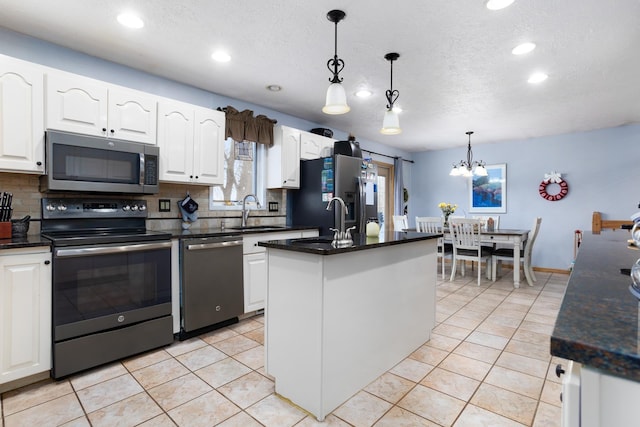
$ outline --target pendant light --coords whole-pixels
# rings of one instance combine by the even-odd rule
[[[467,156],[466,160],[461,160],[458,164],[454,164],[450,172],[449,176],[457,176],[470,177],[474,175],[479,176],[487,176],[488,174],[486,169],[485,164],[482,160],[478,161],[473,161],[473,153],[472,153],[470,140],[471,136],[474,132],[472,131],[467,131],[466,133],[468,136],[468,145]]]
[[[400,55],[397,53],[389,53],[385,55],[385,59],[390,62],[391,73],[390,74],[390,89],[386,90],[387,106],[384,116],[382,128],[380,132],[386,135],[393,135],[401,133],[398,114],[394,109],[394,104],[399,96],[399,91],[393,89],[393,61],[397,60]]]
[[[327,62],[327,66],[334,76],[328,80],[332,83],[327,90],[325,106],[321,110],[326,114],[337,115],[349,112],[350,108],[347,104],[345,90],[341,83],[343,79],[338,76],[344,67],[344,61],[338,58],[337,51],[337,26],[340,21],[345,18],[346,14],[340,10],[331,10],[327,15],[327,19],[335,24],[335,44],[334,57]]]

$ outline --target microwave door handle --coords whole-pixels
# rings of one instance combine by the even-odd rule
[[[140,172],[139,181],[140,185],[144,185],[145,184],[144,179],[145,173],[144,168],[145,170],[145,154],[140,152],[139,157],[139,163],[140,167],[139,168]]]

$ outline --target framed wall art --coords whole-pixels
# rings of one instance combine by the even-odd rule
[[[470,212],[475,213],[506,213],[507,193],[507,177],[506,164],[486,165],[488,176],[473,176],[470,178],[469,193],[469,200]]]

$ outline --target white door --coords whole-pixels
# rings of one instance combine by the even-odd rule
[[[115,138],[132,141],[151,144],[156,144],[157,103],[155,97],[134,91],[129,91],[117,89],[109,89],[108,126],[107,136],[111,136]]]
[[[225,114],[219,111],[201,108],[195,110],[194,151],[194,173],[195,181],[200,184],[224,184],[224,159],[225,125]]]
[[[194,139],[193,108],[180,103],[159,102],[158,107],[158,129],[157,140],[160,151],[160,180],[171,182],[191,182],[193,178],[193,143]]]
[[[107,113],[108,91],[107,86],[91,79],[87,79],[76,75],[60,72],[51,71],[46,74],[46,120],[47,128],[80,133],[84,134],[102,136],[106,135],[108,126],[107,119]]]
[[[35,254],[0,255],[0,383],[4,383],[49,370],[51,365],[51,253],[47,252]]]
[[[0,170],[23,172],[44,173],[44,121],[43,117],[44,107],[44,74],[42,70],[34,65],[0,55]]]

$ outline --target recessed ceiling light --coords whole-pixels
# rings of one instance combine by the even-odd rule
[[[370,90],[366,89],[361,89],[356,92],[355,91],[355,96],[361,98],[367,98],[371,96],[372,94],[372,92]]]
[[[540,72],[538,72],[533,74],[529,77],[528,82],[533,84],[538,83],[545,81],[548,77],[548,75],[544,73]]]
[[[229,54],[225,52],[220,50],[221,51],[217,51],[212,54],[212,59],[217,62],[228,62],[232,59],[231,58]]]
[[[491,10],[499,10],[507,7],[512,4],[515,0],[488,0],[486,4],[486,7]]]
[[[530,52],[536,48],[536,44],[531,42],[528,42],[520,44],[512,49],[512,54],[517,55],[522,55]]]
[[[136,15],[132,13],[123,13],[119,15],[118,14],[117,19],[120,24],[126,27],[136,29],[142,28],[144,26],[144,22]]]
[[[282,90],[282,87],[279,85],[274,84],[266,86],[266,89],[273,92],[278,92]]]

